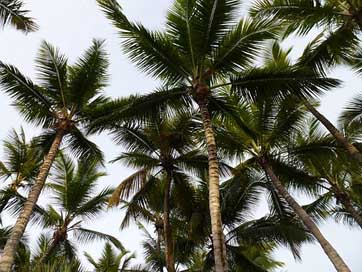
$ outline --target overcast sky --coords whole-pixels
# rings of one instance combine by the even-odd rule
[[[123,55],[119,47],[120,42],[114,29],[99,10],[94,0],[27,0],[28,6],[40,26],[39,32],[24,35],[8,27],[0,31],[0,60],[4,62],[14,64],[25,74],[34,79],[35,77],[34,62],[40,42],[44,39],[61,49],[72,63],[90,45],[93,38],[105,39],[111,63],[110,70],[111,78],[109,86],[106,90],[107,94],[114,97],[127,95],[133,93],[143,93],[156,87],[159,83],[141,74]],[[362,271],[362,260],[360,256],[362,251],[362,232],[357,229],[352,229],[329,221],[320,228],[330,242],[334,245],[353,271]],[[280,249],[275,252],[276,259],[287,263],[281,271],[298,272],[322,272],[335,271],[319,245],[307,245],[303,247],[302,262],[295,262],[289,251],[285,249]],[[152,28],[162,28],[167,10],[173,0],[122,0],[121,3],[127,16],[132,19],[141,22],[146,26]],[[323,97],[321,111],[335,122],[340,110],[353,95],[357,93],[362,78],[358,78],[345,68],[339,68],[332,72],[332,76],[342,79],[346,82],[343,87],[338,89]],[[119,227],[122,215],[119,211],[113,210],[91,224],[91,228],[107,232],[119,238],[129,250],[137,250],[141,256],[140,244],[141,236],[136,227],[120,232]],[[10,129],[24,126],[29,137],[39,134],[39,130],[24,123],[15,110],[10,105],[10,100],[0,91],[0,120],[1,124],[0,139],[4,139],[8,133]],[[107,165],[106,170],[109,175],[101,180],[100,187],[114,185],[133,172],[119,164]],[[95,140],[106,154],[106,159],[111,160],[122,150],[113,145],[106,135],[95,137]],[[306,38],[300,39],[289,39],[284,46],[298,46],[293,55],[298,55],[306,42]],[[86,250],[95,256],[99,254],[102,244],[96,243],[81,247],[81,251]],[[261,215],[266,212],[265,203],[262,203],[257,213]],[[42,204],[48,201],[43,197]],[[0,158],[3,151],[0,147]]]

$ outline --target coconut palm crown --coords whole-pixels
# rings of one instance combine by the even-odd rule
[[[75,243],[73,241],[80,243],[91,242],[95,240],[103,240],[111,242],[120,249],[122,246],[116,238],[107,234],[89,229],[85,226],[89,221],[93,220],[101,215],[107,206],[108,199],[113,190],[109,188],[105,188],[96,194],[96,189],[97,183],[101,177],[105,176],[105,173],[100,171],[99,166],[99,162],[86,160],[79,160],[77,165],[66,155],[60,153],[55,164],[50,180],[47,184],[52,191],[52,205],[48,205],[35,220],[40,226],[48,230],[51,230],[52,238],[40,260],[42,262],[47,262],[61,246],[65,247]]]
[[[37,177],[15,225],[11,236],[6,246],[0,262],[0,271],[9,271],[13,260],[15,250],[20,239],[25,230],[33,209],[39,197],[52,164],[55,159],[62,142],[66,142],[68,147],[75,155],[98,160],[102,160],[102,153],[95,144],[86,138],[82,131],[82,126],[90,120],[86,110],[93,107],[98,103],[107,100],[100,94],[107,81],[107,74],[108,60],[103,48],[103,42],[94,40],[92,45],[74,65],[68,65],[67,58],[47,42],[42,42],[36,62],[39,84],[35,83],[24,75],[14,66],[0,63],[0,86],[5,93],[9,94],[14,100],[14,104],[27,121],[43,128],[43,132],[38,140],[47,153],[41,166]]]
[[[211,123],[210,112],[212,108],[226,111],[226,107],[217,98],[220,85],[234,85],[234,91],[241,95],[252,96],[265,90],[265,86],[269,87],[268,91],[277,94],[295,92],[303,96],[308,96],[320,93],[321,89],[335,84],[320,78],[312,72],[308,76],[304,73],[302,78],[297,70],[288,70],[278,71],[250,69],[250,65],[254,63],[265,41],[277,37],[278,27],[269,20],[262,20],[238,19],[238,13],[241,1],[235,0],[212,1],[206,0],[196,0],[190,1],[176,0],[168,13],[166,21],[166,27],[164,31],[151,31],[139,23],[134,23],[128,20],[121,7],[116,0],[98,0],[102,9],[118,30],[122,41],[122,46],[126,55],[145,73],[163,81],[165,88],[145,96],[133,96],[128,99],[121,99],[99,109],[97,121],[93,123],[92,130],[104,130],[110,122],[115,120],[135,118],[135,114],[144,117],[157,111],[163,111],[169,107],[190,107],[196,104],[201,114],[208,154],[209,165],[210,209],[213,233],[216,271],[227,271],[226,256],[220,210],[219,173],[216,144]]]

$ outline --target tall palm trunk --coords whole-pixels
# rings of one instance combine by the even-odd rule
[[[59,245],[60,241],[59,239],[55,238],[49,246],[44,254],[41,258],[38,264],[40,265],[41,264],[47,262],[47,261],[51,255],[57,247]]]
[[[164,219],[163,221],[164,225],[164,229],[165,251],[166,263],[167,271],[170,272],[175,272],[174,255],[174,246],[172,234],[172,230],[170,222],[170,200],[171,180],[172,178],[171,173],[167,172],[165,188],[164,193],[164,204],[163,202],[164,208],[163,206],[164,212]]]
[[[362,228],[362,218],[361,213],[358,212],[353,206],[350,199],[342,197],[339,200],[342,204],[345,209],[356,221],[361,228]]]
[[[207,147],[208,154],[209,174],[209,205],[211,221],[215,266],[215,272],[222,272],[227,271],[226,249],[224,239],[221,216],[220,200],[219,179],[219,168],[217,156],[216,142],[215,139],[210,116],[207,106],[206,98],[201,98],[196,102],[198,102],[203,124]]]
[[[162,231],[163,230],[157,229],[157,252],[160,257],[161,255],[161,243]],[[162,272],[163,272],[163,265],[159,265],[161,266],[157,269],[160,269],[157,271]]]
[[[51,256],[51,255],[54,251],[59,245],[62,242],[66,239],[67,234],[67,230],[68,224],[70,221],[66,220],[66,222],[58,229],[54,232],[53,238],[51,243],[48,247],[46,251],[41,258],[39,262],[39,264],[45,263]]]
[[[14,226],[9,239],[7,241],[2,255],[0,261],[0,272],[10,272],[13,264],[18,244],[24,232],[32,214],[34,208],[38,200],[40,194],[44,185],[50,169],[55,159],[59,149],[62,140],[65,134],[65,130],[58,130],[51,146],[48,153],[45,158],[43,163],[40,168],[38,175],[34,184],[32,187],[27,199],[24,204],[24,206]]]
[[[161,240],[163,236],[161,224],[159,224],[159,220],[158,218],[155,225],[156,227],[157,239],[156,244],[157,248],[157,252],[161,257]],[[163,272],[163,265],[160,265],[160,267],[158,269],[159,272]],[[164,224],[162,220],[162,225]]]
[[[335,195],[336,199],[340,202],[346,211],[354,218],[361,228],[362,228],[362,216],[355,208],[352,203],[352,202],[351,198],[349,194],[341,190],[336,183],[330,180],[328,180],[328,181],[332,187],[332,190]]]
[[[339,143],[344,147],[349,155],[353,158],[361,162],[362,162],[362,153],[353,145],[346,138],[331,122],[314,107],[306,100],[302,101],[307,108],[313,115],[313,116],[319,120],[332,135],[337,141]]]
[[[326,254],[331,261],[338,272],[351,272],[351,271],[337,252],[333,247],[326,239],[320,231],[316,224],[312,220],[306,212],[294,199],[288,192],[275,174],[271,166],[266,158],[264,157],[259,159],[259,163],[265,171],[270,178],[274,186],[280,195],[284,198],[301,220],[305,226],[312,234],[318,241]]]

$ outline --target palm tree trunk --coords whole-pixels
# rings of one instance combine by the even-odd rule
[[[161,255],[161,237],[163,236],[162,233],[162,229],[161,229],[157,226],[156,225],[157,239],[157,251],[160,257]],[[162,264],[159,268],[159,272],[163,272],[163,266]]]
[[[350,199],[342,198],[338,200],[342,201],[341,202],[346,211],[353,217],[361,228],[362,228],[362,217],[361,215],[353,206]]]
[[[275,174],[271,166],[266,158],[263,157],[259,159],[259,163],[266,173],[270,178],[274,186],[280,195],[284,198],[301,220],[305,226],[312,234],[318,241],[326,254],[329,258],[338,272],[351,272],[351,271],[337,252],[333,247],[326,239],[320,231],[316,224],[312,220],[303,208],[298,204],[281,183],[277,176]]]
[[[171,179],[171,173],[167,172],[165,188],[164,193],[164,208],[163,206],[164,212],[164,219],[163,221],[164,225],[164,229],[165,251],[166,263],[167,271],[170,272],[175,272],[174,255],[173,239],[172,234],[172,230],[169,217],[170,215],[170,209],[169,205],[170,201]]]
[[[362,154],[355,146],[351,144],[341,132],[324,116],[314,107],[306,100],[302,101],[307,108],[313,115],[313,116],[319,120],[332,135],[337,141],[339,143],[344,147],[349,155],[353,158],[361,162],[362,162]]]
[[[224,236],[222,226],[220,202],[219,177],[219,167],[218,163],[217,154],[216,143],[210,117],[205,98],[201,98],[196,102],[198,102],[203,124],[207,147],[208,154],[209,174],[209,205],[211,221],[215,266],[215,272],[222,272],[227,271],[226,249],[224,240]]]
[[[332,187],[331,188],[332,192],[334,193],[337,200],[341,203],[344,208],[355,220],[362,229],[362,217],[360,213],[356,210],[352,203],[352,201],[350,195],[340,189],[336,183],[330,180],[328,180],[328,181]]]
[[[48,153],[45,158],[43,163],[40,168],[38,175],[34,184],[32,187],[27,199],[24,204],[23,208],[14,226],[9,239],[7,241],[2,255],[0,261],[0,272],[10,272],[13,264],[18,244],[24,232],[32,214],[34,208],[38,200],[40,194],[44,185],[50,169],[55,159],[59,149],[60,145],[65,134],[65,130],[58,130],[51,146]]]
[[[60,239],[57,237],[61,237],[59,236],[63,234],[54,235],[54,238],[52,242],[49,247],[48,247],[46,251],[41,258],[39,262],[39,264],[45,263],[49,258],[53,252],[59,244],[60,243]]]

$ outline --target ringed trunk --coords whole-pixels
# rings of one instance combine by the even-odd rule
[[[362,162],[362,153],[352,144],[346,138],[331,122],[314,107],[306,100],[302,101],[307,108],[313,115],[313,116],[319,120],[332,135],[337,141],[339,143],[343,146],[349,155],[353,158],[361,162]]]
[[[271,166],[266,158],[260,158],[259,163],[265,171],[270,178],[274,186],[278,192],[286,201],[291,207],[301,220],[305,226],[312,234],[317,240],[320,244],[326,254],[331,261],[338,272],[352,272],[338,253],[322,234],[317,226],[306,212],[295,200],[289,193],[282,184],[278,178],[275,174]]]
[[[220,202],[219,177],[219,168],[217,155],[216,143],[210,117],[205,97],[197,100],[199,107],[203,124],[207,147],[208,154],[209,174],[209,205],[211,221],[213,247],[214,251],[215,269],[216,272],[223,272],[227,270],[226,250],[222,225]]]
[[[23,235],[39,197],[44,185],[50,169],[55,159],[59,149],[60,145],[65,134],[65,130],[58,130],[51,146],[45,158],[43,163],[40,168],[38,175],[34,184],[32,187],[27,199],[25,202],[21,212],[14,226],[9,239],[7,241],[2,255],[0,261],[0,272],[10,272],[13,264],[17,248],[20,240]]]
[[[169,208],[170,201],[171,179],[171,175],[168,171],[167,174],[164,195],[164,204],[163,202],[164,208],[164,219],[163,221],[164,225],[164,229],[165,251],[166,263],[167,271],[170,272],[175,272],[174,255],[174,247],[172,234],[172,230],[170,222],[170,206]]]

